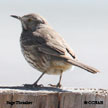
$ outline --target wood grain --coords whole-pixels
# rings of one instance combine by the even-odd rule
[[[22,86],[4,86],[0,86],[0,108],[108,108],[108,90],[102,89],[83,88],[61,88],[61,89],[49,87],[31,88],[26,88]],[[94,104],[93,102],[97,102],[97,105],[96,103]],[[101,103],[102,101],[103,103],[103,104]],[[85,103],[88,102],[87,104]]]

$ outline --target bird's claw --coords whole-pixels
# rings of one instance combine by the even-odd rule
[[[55,87],[60,88],[62,85],[58,83],[57,85],[49,84],[48,85],[52,86],[50,87]]]

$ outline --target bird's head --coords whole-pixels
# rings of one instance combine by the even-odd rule
[[[39,15],[37,14],[29,14],[22,16],[22,17],[14,15],[10,15],[13,17],[21,21],[21,23],[24,31],[25,30],[29,30],[33,31],[41,24],[47,24],[47,21]]]

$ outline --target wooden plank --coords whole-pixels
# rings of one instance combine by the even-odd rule
[[[95,89],[77,88],[63,88],[61,89],[48,87],[32,88],[16,87],[12,86],[14,87],[0,87],[0,108],[108,108],[108,90],[102,89]],[[103,104],[95,103],[93,102],[101,102],[102,100]]]

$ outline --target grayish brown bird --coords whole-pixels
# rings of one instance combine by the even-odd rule
[[[10,15],[13,17],[21,21],[22,27],[22,33],[20,39],[21,49],[24,56],[28,63],[36,69],[43,73],[41,75],[34,84],[31,85],[33,86],[37,86],[37,84],[41,77],[45,74],[56,74],[60,75],[60,78],[58,83],[56,86],[56,87],[60,87],[62,85],[60,85],[62,74],[65,71],[71,68],[72,66],[73,65],[79,67],[88,71],[89,72],[94,73],[92,74],[99,72],[98,70],[92,67],[91,67],[79,62],[76,58],[76,56],[74,53],[62,37],[50,26],[44,18],[37,14],[27,14],[29,15],[25,15],[22,17],[14,15]],[[27,86],[26,84],[25,86]]]

